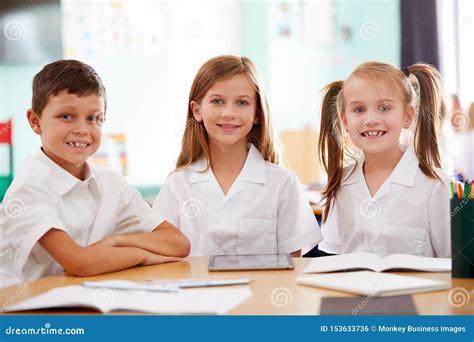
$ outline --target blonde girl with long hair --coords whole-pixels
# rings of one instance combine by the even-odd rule
[[[441,163],[438,145],[438,135],[442,118],[445,112],[439,73],[432,66],[421,63],[412,65],[403,71],[389,64],[377,62],[367,62],[357,67],[345,81],[337,81],[330,84],[324,90],[321,114],[321,131],[319,141],[319,153],[328,177],[328,184],[323,193],[324,208],[322,230],[324,238],[318,249],[329,254],[364,252],[374,253],[382,257],[390,254],[401,253],[431,257],[450,257],[449,204],[449,178],[440,168]]]
[[[254,63],[249,58],[230,55],[224,55],[210,59],[198,71],[190,90],[187,115],[181,150],[175,170],[168,178],[155,201],[154,208],[162,213],[167,220],[179,227],[191,242],[191,255],[290,254],[299,257],[301,249],[320,241],[322,236],[310,206],[303,193],[296,175],[291,171],[279,166],[278,139],[274,132],[267,98],[262,80]]]

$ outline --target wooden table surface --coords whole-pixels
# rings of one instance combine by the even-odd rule
[[[186,278],[201,279],[214,278],[218,279],[227,278],[248,277],[253,280],[249,287],[253,294],[251,298],[228,313],[234,315],[314,315],[319,313],[320,301],[322,297],[335,296],[352,296],[346,293],[309,287],[296,284],[295,278],[300,275],[311,259],[305,258],[294,258],[295,267],[294,271],[208,272],[208,257],[190,257],[184,259],[180,262],[153,266],[138,267],[122,271],[94,277],[82,278],[70,277],[62,275],[43,278],[34,282],[21,284],[0,290],[0,306],[9,305],[39,294],[56,287],[66,286],[80,283],[86,280],[124,279],[137,281],[158,278],[170,278],[175,279]],[[437,273],[416,272],[412,273],[397,273],[420,277],[451,281],[451,290],[446,290],[412,295],[419,315],[474,315],[474,279],[452,279],[449,273]],[[99,312],[80,308],[71,309],[54,309],[15,313],[20,314],[92,314]],[[465,303],[461,306],[463,299]],[[466,302],[466,293],[468,297]]]

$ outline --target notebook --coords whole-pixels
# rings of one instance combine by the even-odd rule
[[[438,272],[449,272],[451,269],[451,258],[436,258],[424,257],[406,254],[393,254],[383,258],[371,253],[351,253],[345,254],[315,258],[311,262],[302,273],[319,273],[352,270],[369,270],[377,272],[390,271],[415,271]]]
[[[383,273],[377,273],[369,271],[359,271],[355,272],[333,273],[301,276],[296,279],[298,284],[346,292],[373,297],[378,296],[382,297],[433,291],[448,289],[451,287],[450,283],[444,281]]]
[[[418,314],[414,303],[412,297],[408,295],[401,295],[403,296],[381,297],[323,297],[321,303],[320,315],[348,315],[357,316],[380,315],[394,315],[398,316],[403,315],[416,315]]]
[[[165,293],[152,291],[126,290],[103,288],[93,288],[80,285],[74,285],[59,288],[55,288],[37,296],[3,308],[7,312],[52,308],[81,307],[95,309],[105,313],[118,310],[134,311],[161,314],[204,314],[208,315],[223,314],[231,310],[252,296],[248,286],[241,286],[233,288],[216,288],[188,289]]]

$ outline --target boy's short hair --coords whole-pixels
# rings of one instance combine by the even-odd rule
[[[33,80],[32,91],[32,108],[39,116],[45,107],[50,96],[54,96],[64,90],[71,94],[79,96],[94,94],[104,97],[104,111],[106,108],[106,93],[105,88],[97,72],[90,66],[82,62],[75,60],[60,60],[44,66],[42,70],[36,74]]]

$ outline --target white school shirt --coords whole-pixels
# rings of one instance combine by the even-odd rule
[[[277,254],[293,252],[320,241],[322,237],[318,224],[296,176],[293,172],[264,160],[259,151],[251,143],[248,155],[243,168],[225,196],[222,191],[210,167],[205,171],[208,162],[203,158],[183,170],[173,172],[168,178],[155,201],[154,206],[169,222],[179,227],[191,242],[191,256],[198,256],[232,254]]]
[[[97,167],[87,164],[87,178],[83,181],[79,180],[59,166],[40,151],[38,155],[30,157],[25,163],[9,188],[0,210],[0,287],[60,273],[64,269],[41,246],[37,241],[51,228],[64,229],[79,246],[87,246],[109,235],[152,231],[165,219],[151,208],[142,198],[139,192],[129,185],[121,175],[107,168]]]
[[[392,254],[400,253],[431,257],[450,257],[450,201],[449,178],[441,169],[435,170],[442,181],[429,178],[421,170],[413,147],[401,146],[402,150],[406,149],[401,159],[391,174],[377,191],[372,199],[363,174],[364,156],[362,152],[356,164],[352,164],[344,168],[342,181],[326,223],[322,224],[323,240],[318,248],[328,253],[339,254],[359,252],[370,252],[382,257]]]

